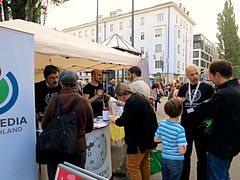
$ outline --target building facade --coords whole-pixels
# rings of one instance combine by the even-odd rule
[[[141,52],[143,57],[147,55],[149,62],[149,69],[150,75],[156,78],[160,78],[166,81],[171,81],[175,79],[182,79],[185,75],[185,67],[192,62],[193,42],[193,27],[195,23],[190,17],[188,11],[180,4],[178,5],[173,2],[169,2],[161,4],[152,7],[134,11],[134,47]],[[99,17],[98,24],[98,41],[96,41],[96,21],[69,28],[64,30],[65,33],[71,34],[80,38],[91,41],[101,43],[111,36],[116,33],[132,45],[132,14],[131,12],[123,14],[120,10],[110,12],[110,16],[105,18]]]
[[[217,60],[219,59],[218,50],[217,46],[216,46],[211,42],[202,34],[198,33],[199,34],[194,34],[193,39],[193,64],[196,64],[201,72],[201,76],[202,80],[206,80],[208,79],[207,74],[207,70],[209,66],[209,65],[212,61]]]

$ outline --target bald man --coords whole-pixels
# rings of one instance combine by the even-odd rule
[[[93,69],[91,73],[91,78],[92,76],[91,82],[84,86],[83,91],[83,97],[84,97],[88,98],[91,103],[93,109],[94,117],[101,116],[102,116],[103,104],[103,93],[102,76],[102,71],[98,69]]]
[[[196,107],[204,101],[208,100],[212,96],[214,92],[213,87],[206,83],[199,81],[200,77],[199,70],[197,66],[193,64],[186,67],[186,75],[189,81],[189,82],[181,86],[178,93],[178,97],[185,99],[183,103],[184,109],[181,118],[181,125],[184,127],[187,141],[187,150],[185,156],[182,173],[181,180],[187,180],[189,179],[191,163],[191,156],[193,143],[194,141],[197,157],[197,180],[207,180],[207,135],[205,135],[202,128],[199,128],[199,124],[197,120],[192,118],[190,114],[193,110],[194,107]]]

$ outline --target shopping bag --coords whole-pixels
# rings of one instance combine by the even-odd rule
[[[150,151],[150,173],[151,175],[161,172],[161,161],[162,151],[160,150],[154,150],[156,149]]]

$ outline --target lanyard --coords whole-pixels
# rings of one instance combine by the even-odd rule
[[[189,97],[190,107],[191,107],[196,96],[198,90],[201,82],[199,81],[193,95],[193,98],[191,98],[191,94],[192,96],[191,92],[191,88],[190,83],[188,84],[189,94],[188,92]]]

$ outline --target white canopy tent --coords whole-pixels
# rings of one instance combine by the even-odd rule
[[[11,21],[0,22],[0,27],[2,27],[32,34],[34,34],[35,48],[35,80],[37,81],[43,78],[42,74],[43,70],[46,65],[51,64],[55,65],[63,69],[69,69],[75,71],[91,71],[92,69],[113,70],[127,68],[133,65],[138,65],[141,59],[140,57],[123,52],[92,42],[85,41],[78,38],[62,32],[48,28],[38,24],[21,20],[11,20]]]

